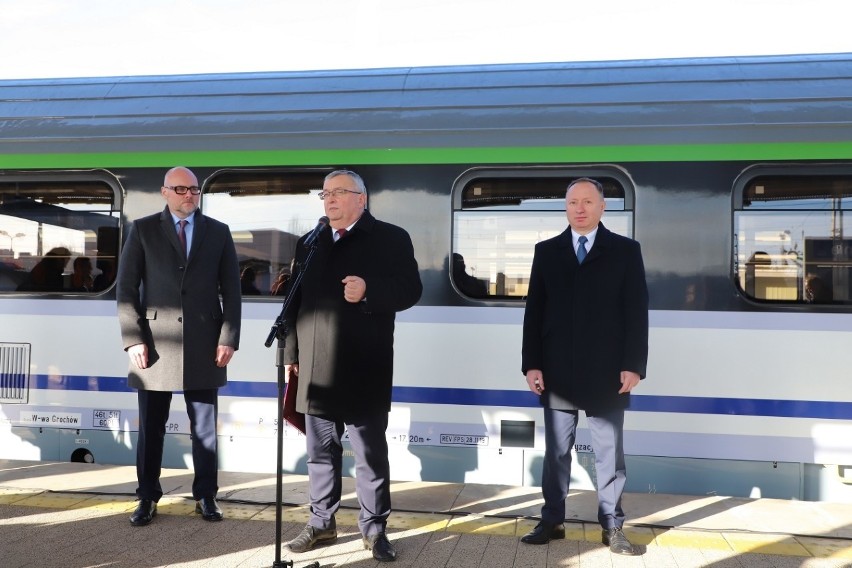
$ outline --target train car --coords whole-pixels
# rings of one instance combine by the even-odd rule
[[[369,211],[410,231],[425,288],[420,303],[397,316],[393,407],[388,430],[394,479],[521,485],[539,484],[544,447],[541,409],[520,372],[521,321],[534,244],[565,229],[564,192],[570,180],[587,175],[603,181],[607,202],[603,224],[642,243],[651,302],[649,374],[635,393],[626,421],[629,491],[852,501],[852,236],[845,236],[845,212],[852,209],[852,54],[235,74],[0,81],[0,458],[134,463],[138,415],[117,324],[114,279],[128,222],[163,208],[159,191],[166,168],[189,166],[203,179],[202,211],[230,225],[237,246],[244,284],[242,341],[220,396],[220,459],[222,470],[275,472],[277,366],[265,340],[282,304],[281,283],[289,278],[294,244],[324,213],[318,195],[325,173],[344,166],[359,171],[367,182]],[[170,418],[165,466],[190,467],[188,422],[179,400]],[[593,487],[593,447],[581,418],[574,487]],[[304,439],[284,424],[284,470],[305,472]]]

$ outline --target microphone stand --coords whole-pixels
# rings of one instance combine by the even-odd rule
[[[278,338],[276,353],[276,365],[278,369],[277,440],[276,505],[275,528],[276,533],[275,546],[275,560],[271,568],[292,568],[294,565],[292,561],[281,559],[282,537],[281,533],[282,519],[281,511],[283,496],[282,478],[283,460],[283,424],[284,394],[287,386],[285,373],[284,356],[287,335],[289,331],[284,319],[295,293],[299,289],[304,274],[308,267],[313,256],[316,251],[318,239],[314,239],[305,260],[299,268],[286,296],[280,313],[272,326],[265,343],[266,348],[270,347],[274,339]],[[319,561],[312,563],[303,568],[320,568]]]

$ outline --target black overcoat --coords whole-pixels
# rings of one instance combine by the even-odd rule
[[[536,244],[523,325],[522,372],[536,368],[542,370],[545,390],[541,397],[542,405],[557,409],[584,409],[590,414],[629,407],[629,394],[619,395],[621,371],[633,371],[645,378],[648,352],[648,294],[640,246],[636,241],[613,233],[600,224],[594,244],[583,263],[579,265],[573,246],[570,227],[561,234]]]
[[[407,232],[401,228],[375,219],[369,212],[365,211],[349,233],[335,244],[328,226],[320,233],[316,251],[306,271],[300,288],[292,292],[294,298],[285,318],[288,328],[284,358],[285,364],[299,363],[299,374],[296,408],[299,412],[345,420],[390,410],[392,389],[395,314],[416,304],[422,294],[422,286],[411,240]],[[362,277],[366,283],[366,301],[355,304],[344,301],[342,279],[349,275]],[[298,242],[295,258],[298,271],[307,254],[303,238]]]
[[[141,343],[148,344],[148,367],[142,370],[130,363],[128,383],[131,388],[161,391],[206,389],[224,386],[227,380],[226,368],[217,367],[215,361],[218,344],[239,348],[241,300],[238,264],[233,240],[227,225],[196,212],[194,219],[193,236],[188,262],[179,243],[172,217],[167,208],[162,212],[134,221],[121,254],[117,280],[118,313],[124,348]]]

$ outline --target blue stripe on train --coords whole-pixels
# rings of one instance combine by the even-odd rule
[[[641,395],[633,394],[631,405],[631,411],[648,412],[696,413],[702,414],[789,417],[831,419],[852,419],[852,402],[811,401],[698,397]],[[396,386],[393,390],[393,402],[408,403],[516,407],[538,407],[537,397],[530,392],[501,390]],[[32,375],[34,389],[116,392],[133,392],[126,385],[126,379],[122,377],[101,377]],[[219,391],[222,396],[276,398],[277,393],[276,383],[232,381]]]

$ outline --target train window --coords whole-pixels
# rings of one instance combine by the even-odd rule
[[[242,170],[229,170],[216,173],[205,182],[202,208],[205,213],[229,225],[234,239],[240,265],[243,296],[272,296],[284,294],[284,285],[290,276],[295,246],[298,239],[316,226],[318,218],[325,213],[319,196],[326,175],[331,169],[320,170],[278,170],[274,171]]]
[[[852,175],[815,169],[809,172],[793,173],[769,171],[755,175],[741,182],[735,194],[734,230],[735,234],[734,275],[740,289],[747,297],[762,301],[819,304],[849,303],[852,298],[852,239],[843,232],[848,220],[845,213],[852,212]]]
[[[29,293],[55,292],[60,293],[98,293],[111,286],[115,278],[119,233],[120,207],[118,200],[119,192],[114,180],[95,174],[41,174],[0,177],[0,285],[0,293],[24,292]]]
[[[450,273],[453,284],[460,293],[474,299],[522,299],[526,296],[535,243],[557,235],[566,230],[565,195],[568,184],[577,177],[593,177],[603,184],[607,207],[602,220],[610,230],[628,236],[633,236],[632,193],[626,193],[627,179],[619,172],[612,171],[520,170],[470,172],[457,182],[454,197],[452,258]]]

